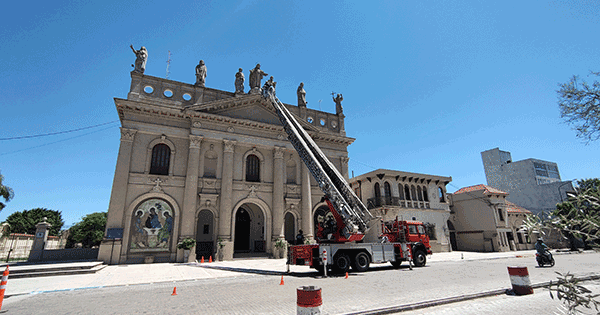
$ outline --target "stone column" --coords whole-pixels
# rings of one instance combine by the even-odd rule
[[[223,249],[224,260],[231,260],[233,255],[233,245],[231,237],[232,200],[234,150],[236,141],[232,140],[223,140],[224,149],[223,150],[223,161],[221,183],[220,199],[219,222],[219,226],[218,237],[222,240],[225,245]]]
[[[283,159],[284,151],[284,147],[275,147],[274,152],[273,186],[273,198],[272,207],[273,211],[272,215],[273,221],[273,232],[272,236],[273,240],[277,240],[279,238],[284,238],[284,222],[283,218],[284,206],[284,171],[283,173],[284,163]]]
[[[126,207],[126,199],[128,188],[128,183],[131,161],[133,142],[137,130],[121,127],[121,139],[111,194],[109,205],[107,220],[106,229],[113,228],[124,230],[123,225]],[[106,263],[110,263],[113,246],[117,247],[121,246],[121,239],[117,242],[113,240],[104,242],[104,239],[100,246],[99,251],[98,260],[102,260]],[[120,258],[113,255],[112,260],[118,262]],[[122,237],[127,237],[123,235]]]
[[[42,222],[36,223],[36,232],[34,241],[29,256],[28,261],[39,261],[43,259],[43,253],[47,241],[49,229],[52,225],[46,222],[48,218],[44,217]]]
[[[310,176],[312,176],[310,172],[304,163],[302,164],[301,181],[302,185],[301,198],[302,228],[306,239],[313,240],[313,233],[312,202],[312,198]]]
[[[341,173],[344,178],[345,178],[347,182],[349,179],[348,165],[349,159],[348,157],[340,157],[341,167],[340,173]]]
[[[183,207],[180,220],[181,224],[180,234],[184,236],[195,238],[194,232],[195,224],[195,212],[197,205],[197,200],[199,168],[200,148],[203,137],[193,135],[189,135],[190,141],[186,176]]]

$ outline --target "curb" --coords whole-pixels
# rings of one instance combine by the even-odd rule
[[[462,295],[458,296],[414,303],[382,308],[356,312],[349,313],[345,313],[342,315],[370,315],[389,314],[420,309],[430,307],[454,303],[469,300],[504,294],[508,294],[512,289],[498,289],[478,293]],[[600,279],[600,274],[574,278],[580,281],[588,281]],[[541,288],[550,284],[550,281],[532,284],[532,288]]]

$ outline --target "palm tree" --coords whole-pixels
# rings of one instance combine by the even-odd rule
[[[13,192],[12,188],[9,187],[2,184],[4,178],[0,173],[0,197],[4,198],[5,202],[7,202],[11,200],[14,196],[14,192]],[[5,207],[5,203],[0,202],[0,211]]]

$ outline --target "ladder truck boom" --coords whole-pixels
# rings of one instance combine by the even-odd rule
[[[356,241],[362,240],[368,228],[367,224],[373,217],[363,203],[354,193],[344,178],[336,169],[310,136],[302,127],[285,106],[276,96],[273,87],[265,86],[261,94],[270,102],[275,109],[290,141],[325,195],[325,199],[337,222],[340,235],[336,240],[337,242]]]

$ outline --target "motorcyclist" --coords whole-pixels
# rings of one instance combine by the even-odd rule
[[[548,261],[552,260],[552,254],[549,252],[548,247],[543,241],[543,238],[538,238],[538,239],[535,245],[535,249],[536,249],[538,254],[541,256],[547,257]]]

